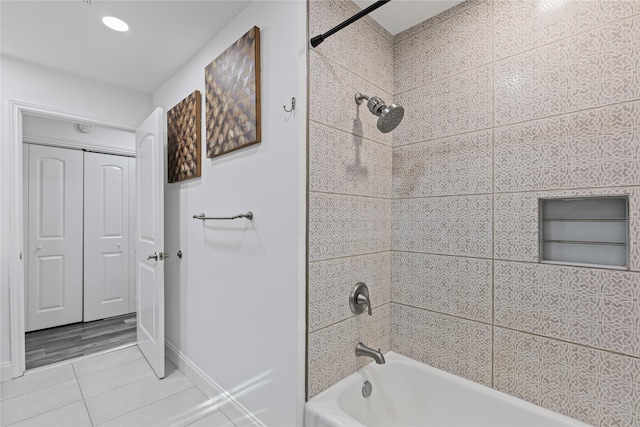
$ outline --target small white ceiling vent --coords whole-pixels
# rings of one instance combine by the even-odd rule
[[[78,124],[77,126],[79,131],[86,134],[87,133],[91,133],[93,129],[93,126],[90,124]]]

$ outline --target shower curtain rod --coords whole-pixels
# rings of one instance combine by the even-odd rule
[[[392,0],[379,0],[370,6],[364,9],[355,15],[328,31],[324,33],[311,38],[310,43],[313,48],[317,47],[320,44],[328,37],[341,30],[356,21],[365,16],[376,9],[387,3]]]

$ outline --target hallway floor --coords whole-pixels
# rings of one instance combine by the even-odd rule
[[[85,323],[78,323],[25,333],[25,357],[27,370],[60,362],[66,360],[101,352],[136,342],[136,313],[124,315]]]
[[[69,427],[92,426],[150,426],[235,427],[221,410],[217,401],[209,399],[170,362],[166,361],[166,377],[159,381],[137,347],[134,346],[44,370],[28,373],[20,378],[1,382],[1,425],[5,427],[22,426],[46,426]]]

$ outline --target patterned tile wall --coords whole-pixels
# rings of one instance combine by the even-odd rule
[[[598,426],[640,426],[640,230],[639,225],[640,134],[640,2],[632,0],[478,0],[465,2],[394,37],[394,101],[407,109],[405,119],[393,133],[392,182],[393,195],[392,234],[391,336],[392,350]],[[538,199],[585,196],[628,195],[630,206],[630,271],[538,264]]]
[[[494,327],[494,388],[542,406],[598,426],[640,426],[640,413],[637,408],[640,397],[640,359],[501,328]]]
[[[640,81],[637,77],[640,72],[640,63],[637,59],[637,47],[640,43],[640,17],[622,20],[545,45],[495,63],[495,122],[497,126],[633,100],[640,98]],[[590,3],[577,0],[570,0],[569,3]],[[496,6],[501,5],[502,1],[497,1]],[[608,3],[612,0],[601,0]]]
[[[490,325],[458,318],[399,304],[392,303],[391,332],[392,350],[417,360],[485,385],[491,386],[492,367],[491,344],[492,325]]]
[[[542,264],[496,261],[495,266],[495,321],[497,325],[597,348],[633,356],[640,357],[640,273]]]
[[[309,273],[308,398],[369,362],[352,356],[356,341],[394,351],[598,426],[640,426],[640,192],[640,2],[633,0],[469,0],[393,37],[368,17],[310,52]],[[630,203],[629,271],[538,264],[538,198],[628,195]],[[381,134],[375,127],[375,117],[352,101],[355,92],[374,94],[406,107],[405,119],[393,133]],[[323,32],[352,14],[358,7],[348,0],[310,0],[311,34]],[[353,316],[345,305],[352,282],[370,282],[375,316]]]
[[[492,91],[493,79],[492,66],[488,65],[459,74],[443,80],[439,80],[395,96],[395,103],[405,107],[405,116],[403,122],[393,132],[393,144],[397,146],[424,141],[490,128],[492,124]]]
[[[347,303],[347,297],[356,283],[361,281],[367,284],[370,294],[372,305],[375,308],[390,301],[391,297],[391,251],[314,262],[309,264],[309,300],[315,302],[309,306],[308,329],[312,332],[353,316]]]
[[[538,262],[539,254],[538,241],[539,199],[604,196],[627,196],[629,200],[629,269],[633,271],[640,271],[640,187],[624,187],[622,188],[609,188],[539,192],[510,193],[494,194],[494,255],[496,259],[519,261]]]
[[[453,256],[445,256],[420,253],[393,252],[392,298],[394,302],[474,320],[490,323],[492,319],[492,261],[487,259],[465,258]]]
[[[357,106],[354,97],[357,91],[370,96],[376,95],[388,102],[393,101],[393,37],[368,16],[329,38],[319,47],[310,51],[309,165],[308,242],[308,333],[307,398],[311,397],[368,363],[371,359],[355,356],[354,351],[357,341],[387,352],[390,348],[392,165],[392,134],[381,134],[376,127],[376,119],[364,105]],[[327,0],[311,0],[310,5],[310,32],[314,35],[328,30],[352,15],[356,5],[349,1]],[[362,314],[354,317],[349,308],[348,297],[357,281],[368,284],[374,315]]]
[[[391,303],[378,307],[374,307],[372,316],[364,315],[355,316],[308,334],[308,393],[311,397],[371,362],[371,358],[355,357],[355,347],[359,341],[373,348],[379,348],[383,354],[391,349],[391,321],[390,317]]]
[[[640,146],[637,140],[640,129],[640,102],[631,102],[497,128],[495,132],[495,192],[507,192],[637,185],[640,181]]]
[[[478,196],[456,196],[403,199],[397,199],[393,201],[393,222],[392,245],[394,250],[490,258],[492,251],[492,208],[491,195],[482,195]]]
[[[424,30],[412,37],[402,40],[394,45],[394,87],[395,93],[399,93],[416,88],[432,81],[439,80],[458,73],[462,70],[467,70],[490,63],[492,59],[492,35],[483,29],[491,26],[492,14],[492,3],[484,2],[457,15],[439,25]],[[451,49],[452,46],[464,47],[464,49]],[[430,64],[426,68],[423,64]]]
[[[310,141],[309,150],[309,186],[311,191],[360,195],[367,195],[386,198],[391,198],[392,148],[381,143],[370,140],[357,135],[314,122],[309,122]]]
[[[481,131],[447,138],[398,147],[393,150],[393,177],[393,196],[397,198],[490,193],[492,189],[492,146],[493,140],[491,131]]]

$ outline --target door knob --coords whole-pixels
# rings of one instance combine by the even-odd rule
[[[163,260],[169,257],[169,254],[167,253],[161,252],[157,252],[148,256],[147,260],[154,259],[157,261],[159,260]]]
[[[36,245],[36,250],[41,250],[42,248],[41,244],[40,246],[39,244],[37,247]]]

